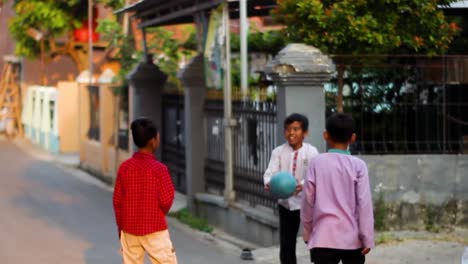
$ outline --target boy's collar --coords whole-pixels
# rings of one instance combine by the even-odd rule
[[[290,143],[286,143],[287,146],[293,151],[298,151],[304,147],[305,143],[303,142],[301,146],[300,148],[299,146],[299,148],[295,150],[291,145],[288,144]]]
[[[154,158],[154,155],[150,153],[138,151],[134,153],[134,156],[139,157],[148,158],[152,157],[150,158]]]
[[[351,154],[349,151],[340,149],[339,149],[332,148],[327,151],[330,153],[336,153],[348,155],[352,155]]]

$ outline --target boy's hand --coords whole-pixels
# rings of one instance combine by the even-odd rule
[[[361,253],[362,255],[366,255],[372,250],[369,248],[364,248]]]
[[[303,185],[302,184],[298,184],[297,186],[296,184],[296,191],[295,189],[294,195],[296,195],[302,191],[303,189]]]
[[[269,192],[270,190],[270,184],[266,184],[264,187],[265,191]]]

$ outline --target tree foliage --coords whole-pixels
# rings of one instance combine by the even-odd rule
[[[454,23],[449,23],[438,5],[445,5],[454,1],[446,0],[442,1],[428,0],[384,0],[380,1],[362,0],[279,0],[275,14],[278,20],[287,26],[286,31],[288,35],[292,40],[306,43],[312,45],[329,54],[377,54],[398,52],[403,53],[415,53],[437,54],[445,52],[458,30],[458,26]]]
[[[99,20],[99,25],[97,30],[101,35],[102,39],[108,43],[108,49],[112,49],[117,50],[117,56],[116,58],[119,62],[120,66],[120,70],[118,74],[118,79],[117,81],[121,82],[123,87],[127,86],[126,81],[126,76],[141,59],[141,53],[136,51],[135,46],[135,41],[132,35],[125,35],[121,24],[116,17],[111,18]]]
[[[316,47],[325,53],[339,55],[334,58],[337,68],[338,87],[336,101],[338,112],[343,112],[343,80],[346,69],[342,55],[356,55],[352,63],[363,63],[368,57],[361,55],[378,54],[400,54],[415,53],[432,55],[445,53],[459,30],[458,25],[454,22],[450,23],[438,6],[449,4],[453,0],[383,0],[379,1],[365,0],[279,0],[274,14],[279,21],[287,26],[285,30],[288,36],[292,41],[305,43]]]
[[[194,52],[191,48],[192,44],[189,43],[194,30],[193,26],[184,26],[178,29],[183,31],[185,36],[189,36],[186,41],[179,40],[174,37],[174,32],[163,27],[153,28],[147,29],[147,33],[148,53],[153,54],[156,63],[168,76],[168,86],[175,88],[180,85],[177,76],[180,63],[184,57],[189,58]],[[102,38],[109,43],[108,48],[117,50],[117,58],[121,66],[119,74],[119,81],[123,87],[127,85],[126,78],[128,74],[141,59],[143,55],[141,50],[138,50],[135,44],[135,40],[132,34],[124,35],[122,25],[115,16],[111,18],[100,20],[99,25],[97,30],[102,34]]]
[[[57,38],[65,38],[66,46],[73,40],[70,33],[75,29],[79,28],[87,17],[88,13],[88,0],[14,0],[13,5],[16,15],[9,22],[9,29],[10,33],[16,42],[16,54],[30,58],[37,58],[41,53],[40,44],[31,32],[32,30],[43,34],[45,45],[45,52],[72,56],[77,63],[77,55],[69,54],[72,49],[66,50],[64,49],[60,52],[55,51]],[[123,6],[123,0],[99,0],[95,2],[111,8],[119,8]],[[7,2],[6,0],[1,1]]]
[[[125,3],[125,0],[99,0],[98,2],[106,6],[115,10],[119,9],[124,7]]]
[[[271,55],[275,55],[283,48],[287,45],[287,39],[285,39],[282,31],[276,30],[271,30],[269,31],[260,32],[255,31],[249,33],[248,38],[248,48],[249,52],[257,52],[266,53]],[[237,34],[231,34],[231,50],[234,52],[240,52],[240,36]]]
[[[51,41],[80,26],[82,21],[86,16],[87,12],[86,3],[79,0],[60,1],[56,0],[16,0],[14,6],[16,16],[9,21],[9,30],[11,34],[16,41],[16,51],[17,55],[25,56],[31,58],[37,57],[40,53],[39,42],[34,39],[30,32],[31,29],[37,30],[43,33],[47,42]]]

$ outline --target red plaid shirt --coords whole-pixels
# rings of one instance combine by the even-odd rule
[[[173,203],[175,190],[167,167],[156,159],[154,155],[138,152],[120,166],[117,177],[114,191],[113,202],[119,234],[122,230],[128,233],[139,236],[149,234],[168,229],[165,217]]]

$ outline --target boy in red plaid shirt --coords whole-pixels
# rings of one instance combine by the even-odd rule
[[[160,137],[156,127],[149,119],[141,118],[132,122],[131,129],[134,142],[139,149],[132,157],[120,166],[118,173],[114,191],[113,201],[124,264],[143,264],[145,251],[148,254],[153,264],[176,264],[177,260],[168,229],[165,217],[173,203],[175,190],[167,167],[156,159],[153,154],[160,144]]]

